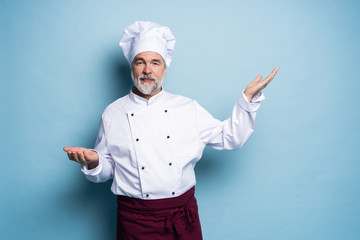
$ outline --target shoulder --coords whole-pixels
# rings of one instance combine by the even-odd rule
[[[176,104],[186,104],[184,105],[191,104],[195,104],[196,102],[196,101],[192,99],[181,95],[175,94],[170,93],[166,92],[166,101],[175,103]]]
[[[126,95],[116,100],[107,106],[102,114],[103,118],[109,116],[113,116],[111,115],[122,113],[120,112],[125,112],[125,107],[129,101],[129,95]]]

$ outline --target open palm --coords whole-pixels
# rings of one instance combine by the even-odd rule
[[[70,160],[77,162],[81,164],[87,164],[89,169],[91,168],[95,168],[98,164],[99,160],[99,156],[98,156],[97,152],[92,150],[80,147],[64,147],[63,150],[68,153],[67,154]]]
[[[244,93],[250,103],[252,101],[253,97],[268,85],[274,77],[278,71],[279,67],[276,67],[270,74],[270,75],[261,81],[262,77],[261,75],[257,76],[254,81],[251,82],[246,88],[244,92]]]

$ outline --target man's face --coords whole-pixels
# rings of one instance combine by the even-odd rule
[[[131,66],[132,70],[132,77],[135,87],[143,94],[152,96],[156,94],[161,91],[161,86],[163,79],[166,75],[166,69],[164,61],[160,54],[153,52],[142,52],[135,56]]]

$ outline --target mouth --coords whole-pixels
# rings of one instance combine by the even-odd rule
[[[146,83],[147,82],[153,82],[154,80],[150,78],[142,78],[140,79],[141,81]]]

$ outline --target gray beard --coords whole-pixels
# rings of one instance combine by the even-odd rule
[[[131,71],[131,76],[134,84],[137,89],[143,94],[146,95],[151,95],[161,87],[163,79],[160,80],[153,76],[146,75],[142,75],[135,79],[132,72]],[[153,82],[147,83],[140,81],[144,78],[148,78],[153,80]]]

